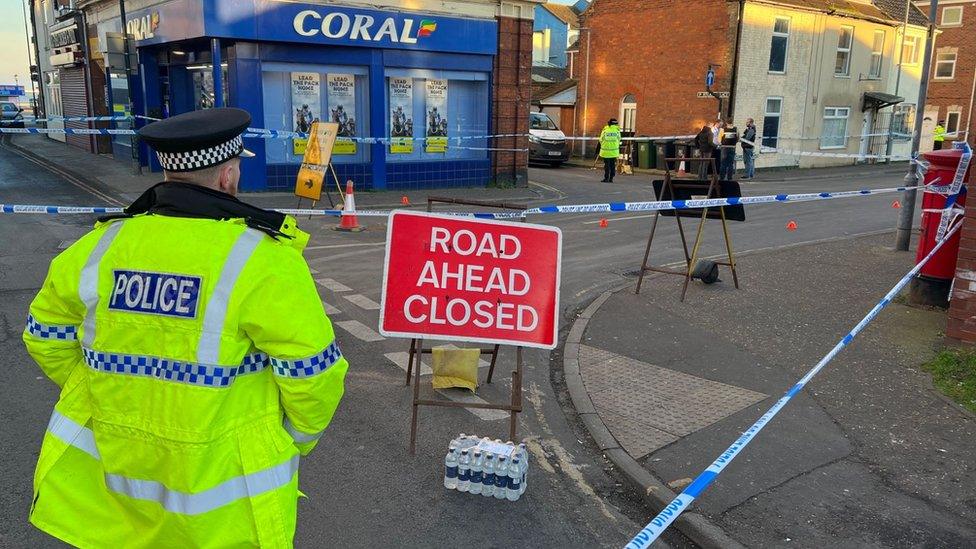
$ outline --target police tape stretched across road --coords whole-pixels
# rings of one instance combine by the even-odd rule
[[[470,212],[451,212],[444,215],[466,216],[487,219],[518,219],[531,215],[642,212],[729,206],[816,201],[858,197],[910,191],[945,193],[950,187],[929,185],[913,187],[898,187],[829,192],[765,195],[750,197],[739,197],[664,201],[618,202],[568,205],[548,205],[530,208],[520,212],[494,213]],[[123,212],[123,208],[74,206],[0,204],[0,214],[114,214]],[[276,209],[277,212],[295,216],[306,215],[339,217],[343,215],[353,215],[371,217],[388,217],[393,211],[381,210],[358,210],[353,212],[325,209]]]
[[[877,316],[919,272],[941,248],[963,226],[960,220],[949,231],[918,264],[896,283],[892,289],[812,368],[710,465],[703,471],[649,523],[626,545],[624,549],[648,549],[660,536],[722,472],[726,467],[791,400]]]

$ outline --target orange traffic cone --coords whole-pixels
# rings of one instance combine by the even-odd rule
[[[786,225],[786,229],[791,232],[793,232],[797,230],[797,224],[794,220],[790,220]]]
[[[401,204],[407,206],[411,205],[410,204],[409,198],[405,195],[401,197]]]
[[[892,202],[891,207],[895,209],[900,209],[901,207],[900,202],[897,200],[896,200]]]
[[[349,180],[346,187],[346,197],[343,206],[343,212],[340,223],[337,227],[334,227],[335,230],[349,232],[359,232],[366,229],[360,226],[355,212],[355,205],[353,189],[353,182]]]
[[[602,228],[606,228],[608,227],[608,223],[607,219],[603,218],[604,219],[600,219],[599,223],[599,227]]]

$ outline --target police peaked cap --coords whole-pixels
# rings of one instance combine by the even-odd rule
[[[251,118],[247,111],[236,108],[216,108],[189,112],[149,124],[138,130],[139,137],[156,152],[163,170],[174,172],[189,172],[215,166],[236,157],[252,157],[254,154],[244,148],[242,134],[250,124]]]

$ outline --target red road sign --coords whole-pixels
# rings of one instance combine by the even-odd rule
[[[398,211],[391,214],[388,231],[379,332],[386,336],[429,338],[488,343],[497,343],[553,349],[557,342],[561,253],[561,231],[554,227],[422,213]]]

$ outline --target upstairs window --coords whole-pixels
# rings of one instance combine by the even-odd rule
[[[885,30],[876,30],[874,33],[874,39],[872,48],[869,78],[880,78],[881,76],[883,60],[883,54],[886,35]]]
[[[921,38],[918,36],[905,35],[902,48],[902,63],[906,65],[917,65],[919,62],[919,55]]]
[[[849,76],[850,66],[851,52],[853,40],[854,28],[850,26],[842,26],[839,33],[834,75],[837,76]]]
[[[769,65],[768,72],[779,73],[784,73],[786,69],[787,56],[789,37],[790,19],[786,18],[776,18],[774,25],[771,43]]]
[[[962,26],[963,6],[948,6],[943,9],[941,22],[940,26],[945,27]]]
[[[935,64],[935,79],[953,79],[954,77],[957,55],[956,51],[942,51],[937,54]]]

